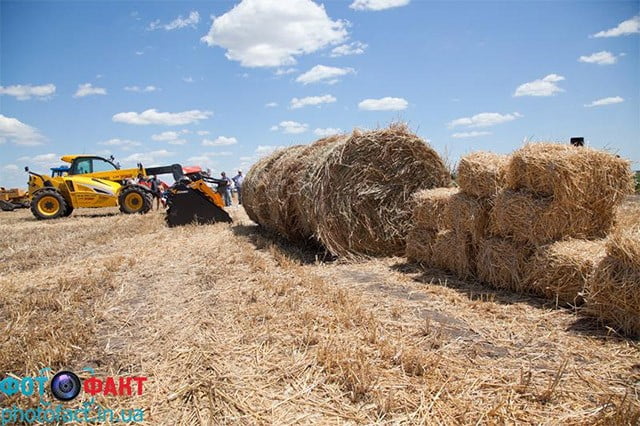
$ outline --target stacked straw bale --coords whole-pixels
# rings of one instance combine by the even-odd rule
[[[594,272],[585,285],[585,304],[582,313],[594,317],[616,329],[631,336],[640,337],[640,227],[623,229],[619,228],[611,234],[606,243],[606,255],[598,264]]]
[[[308,146],[295,146],[280,151],[254,165],[247,175],[243,188],[248,197],[244,197],[243,204],[250,218],[264,227],[279,233],[291,240],[305,240],[314,237],[333,254],[343,256],[380,255],[402,255],[405,251],[407,233],[410,229],[411,218],[410,201],[413,193],[419,190],[447,185],[450,181],[450,176],[442,160],[435,151],[403,125],[393,125],[386,129],[364,132],[356,130],[348,135],[337,135],[322,139]]]
[[[527,144],[513,154],[506,170],[507,189],[498,196],[491,217],[491,230],[494,235],[511,237],[518,241],[541,245],[569,237],[586,239],[603,238],[614,226],[616,208],[632,190],[633,181],[629,162],[608,153],[588,148],[546,143]]]
[[[407,257],[411,260],[418,261],[425,265],[449,271],[464,279],[476,276],[476,258],[479,245],[485,236],[492,199],[505,184],[505,168],[508,157],[491,153],[478,152],[470,154],[462,158],[458,167],[458,181],[461,188],[439,188],[418,193],[414,198],[413,218],[415,227],[407,237]]]
[[[543,246],[538,248],[527,266],[524,282],[524,287],[528,290],[555,301],[557,305],[578,306],[583,303],[583,295],[586,284],[592,277],[596,270],[596,266],[600,263],[605,256],[605,245],[603,239],[594,241],[569,239]]]

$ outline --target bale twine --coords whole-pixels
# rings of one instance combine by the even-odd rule
[[[457,171],[457,181],[464,193],[481,198],[489,198],[495,196],[506,184],[506,167],[509,160],[509,156],[488,152],[475,152],[461,158]]]
[[[593,239],[605,237],[614,224],[615,210],[597,212],[585,207],[560,203],[553,197],[538,197],[523,191],[516,191],[506,190],[499,193],[495,199],[493,207],[490,214],[489,229],[493,235],[512,238],[518,242],[542,245],[565,238]]]
[[[611,215],[610,210],[621,203],[627,194],[633,193],[633,178],[629,161],[608,153],[584,147],[546,143],[536,143],[526,145],[512,154],[506,173],[507,187],[516,190],[523,189],[541,196],[552,196],[562,205],[567,207],[576,206],[588,207],[598,215]]]
[[[594,273],[585,286],[585,304],[582,313],[593,317],[619,331],[633,337],[640,337],[640,227],[633,229],[619,229],[607,240],[606,247],[607,255],[598,265]]]
[[[497,288],[510,289],[510,290],[521,291],[523,287],[522,283],[527,262],[533,253],[534,249],[532,246],[518,243],[511,239],[503,238],[489,237],[480,241],[478,248],[476,261],[477,275],[479,279]]]
[[[586,283],[594,274],[596,267],[602,260],[606,253],[604,240],[593,241],[572,239],[557,242],[538,248],[526,268],[524,283],[524,289],[555,301],[556,305],[580,306],[583,302],[583,294]]]
[[[451,228],[447,207],[453,195],[459,192],[458,188],[443,187],[418,191],[412,197],[413,210],[412,217],[412,222],[415,226],[435,230],[443,230]]]

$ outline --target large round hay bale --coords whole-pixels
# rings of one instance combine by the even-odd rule
[[[274,164],[287,151],[283,149],[261,159],[251,167],[247,174],[243,183],[243,206],[248,215],[251,220],[259,224],[268,228],[273,229],[273,225],[270,220],[269,209],[272,201],[268,199],[267,189],[271,183],[270,173]]]
[[[411,220],[410,199],[413,193],[421,189],[447,186],[450,182],[450,175],[440,156],[420,138],[408,130],[406,126],[397,125],[386,129],[364,132],[354,131],[349,138],[334,145],[325,159],[317,160],[320,166],[312,177],[312,191],[316,201],[314,215],[317,222],[316,236],[328,250],[337,255],[345,256],[356,255],[404,255],[405,239]]]
[[[326,137],[319,140],[308,146],[307,150],[303,152],[301,160],[302,164],[302,171],[297,175],[299,184],[296,186],[297,194],[293,202],[297,204],[296,208],[300,215],[299,219],[302,232],[307,238],[314,235],[318,226],[316,209],[318,204],[312,177],[317,174],[324,164],[328,156],[336,146],[349,138],[349,135],[341,134]]]
[[[345,256],[372,255],[404,255],[406,235],[410,227],[411,216],[410,199],[416,190],[445,186],[450,183],[450,176],[441,158],[425,142],[402,125],[394,125],[386,129],[366,132],[356,131],[349,135],[337,135],[322,139],[307,147],[291,147],[257,163],[248,173],[243,187],[245,191],[244,206],[252,220],[293,240],[308,238],[312,235],[334,254]]]
[[[297,145],[285,149],[278,159],[274,161],[270,168],[265,180],[270,183],[266,189],[265,195],[270,201],[268,207],[270,228],[291,240],[302,239],[310,235],[303,235],[298,222],[298,212],[296,209],[297,204],[292,201],[297,196],[296,189],[292,186],[296,184],[295,177],[296,172],[301,166],[300,162],[301,154],[308,147],[303,145]]]

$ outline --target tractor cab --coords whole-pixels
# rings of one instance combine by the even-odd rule
[[[70,163],[68,174],[73,175],[90,174],[115,171],[120,169],[119,164],[115,163],[112,155],[109,160],[99,156],[83,155],[69,155],[61,157],[61,160]]]

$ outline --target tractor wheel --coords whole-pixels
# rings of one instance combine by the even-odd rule
[[[150,198],[145,190],[139,187],[134,186],[130,186],[124,189],[123,189],[119,196],[118,200],[121,212],[128,214],[132,214],[136,213],[145,214],[151,209],[152,205]]]
[[[31,204],[31,211],[36,218],[40,220],[49,219],[53,219],[61,217],[68,208],[68,204],[61,194],[55,190],[47,189],[38,192],[34,197]]]
[[[74,208],[69,204],[67,204],[67,208],[66,209],[62,215],[62,216],[67,217],[71,215],[74,210]]]

